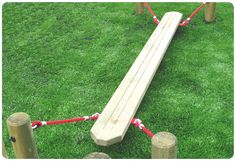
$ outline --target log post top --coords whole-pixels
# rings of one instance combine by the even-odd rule
[[[30,122],[30,118],[28,114],[21,112],[17,112],[19,113],[15,113],[8,117],[7,122],[9,126],[17,127],[20,126],[24,125],[29,122]]]
[[[152,139],[152,144],[157,145],[158,145],[159,148],[169,148],[174,146],[178,143],[177,142],[176,136],[168,132],[159,132],[159,133],[155,135]]]

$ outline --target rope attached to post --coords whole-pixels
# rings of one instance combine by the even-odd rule
[[[179,26],[183,26],[183,27],[188,25],[189,24],[191,19],[206,5],[206,2],[203,2],[198,8],[194,10],[192,14],[186,19],[179,24]]]
[[[131,124],[132,124],[137,127],[145,133],[151,138],[155,135],[154,134],[142,124],[142,120],[134,118],[133,120],[132,118]]]
[[[99,113],[96,113],[90,116],[86,116],[77,118],[67,119],[61,120],[47,121],[43,121],[37,120],[33,122],[32,123],[32,128],[35,129],[36,129],[43,126],[50,125],[54,125],[68,123],[77,122],[91,120],[97,120],[98,116],[99,118]]]
[[[179,25],[179,26],[183,27],[187,26],[190,22],[191,19],[203,8],[206,4],[206,2],[203,2],[199,7],[195,9],[191,15],[186,19],[182,21]],[[144,2],[145,7],[146,7],[151,15],[152,15],[154,23],[157,25],[159,24],[159,20],[158,19],[154,13],[150,6],[147,2]]]
[[[97,120],[100,114],[98,113],[96,113],[90,116],[83,116],[83,117],[67,119],[61,120],[47,121],[43,121],[37,120],[33,122],[32,122],[31,126],[32,124],[32,129],[34,130],[40,127],[48,125],[55,125],[68,123],[84,121],[93,120],[93,121]],[[143,125],[141,120],[136,118],[133,118],[131,122],[131,124],[137,127],[145,133],[151,138],[155,135],[148,129]]]
[[[149,12],[152,16],[153,17],[153,21],[157,26],[159,23],[159,21],[151,8],[147,2],[144,2],[145,7],[147,8]]]

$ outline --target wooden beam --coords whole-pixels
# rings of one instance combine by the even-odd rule
[[[16,159],[29,159],[38,158],[38,154],[35,143],[33,137],[33,131],[31,125],[31,121],[29,115],[26,115],[28,114],[21,112],[20,112],[12,114],[7,120],[7,123],[9,134],[13,147]]]
[[[136,5],[136,14],[144,14],[144,3],[142,2],[137,2]]]
[[[155,73],[168,47],[171,40],[174,35],[177,28],[182,17],[182,14],[177,12],[169,12],[165,14],[160,23],[156,28],[149,39],[139,55],[124,78],[119,86],[111,98],[98,119],[95,123],[91,130],[91,136],[97,145],[107,146],[119,142],[122,140],[129,126],[131,121],[134,116],[145,93],[148,88]]]
[[[210,3],[206,3],[205,10],[205,22],[209,23],[214,21],[215,20],[215,16],[216,4],[215,2],[208,2]]]

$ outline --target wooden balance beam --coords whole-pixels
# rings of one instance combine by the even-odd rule
[[[122,141],[123,138],[129,126],[131,121],[135,114],[140,104],[142,99],[146,92],[165,53],[177,29],[182,17],[182,14],[177,12],[167,12],[164,16],[154,31],[139,55],[124,78],[119,86],[109,101],[98,119],[95,123],[91,130],[91,136],[97,145],[106,146]]]

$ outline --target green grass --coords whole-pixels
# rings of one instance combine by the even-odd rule
[[[10,158],[14,157],[6,126],[6,120],[8,116],[16,112],[26,112],[31,116],[31,120],[51,120],[69,118],[93,114],[102,110],[147,41],[155,27],[149,14],[136,16],[133,3],[6,3],[3,8],[3,138]],[[178,158],[230,158],[233,154],[233,8],[231,3],[218,3],[217,8],[217,18],[214,23],[208,24],[203,23],[203,11],[199,12],[187,28],[179,28],[169,47],[167,52],[145,96],[135,117],[142,119],[145,125],[153,132],[166,131],[174,133],[178,139]],[[94,144],[88,133],[94,122],[83,122],[42,128],[35,131],[34,134],[40,158],[82,158],[90,152],[98,151],[105,152],[113,158],[150,158],[150,151],[151,139],[135,127],[131,126],[122,142],[108,147],[101,147]],[[169,11],[180,11],[186,18],[200,3],[150,3],[159,18]]]

